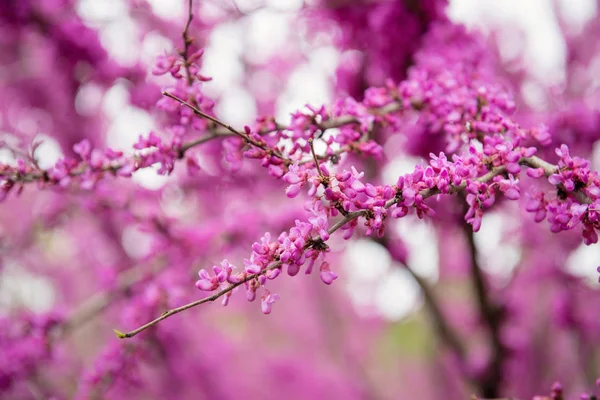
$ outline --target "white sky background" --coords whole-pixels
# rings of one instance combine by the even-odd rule
[[[268,56],[280,46],[276,38],[284,38],[292,12],[301,5],[302,0],[267,0],[268,7],[249,16],[250,32],[235,24],[227,24],[214,31],[204,57],[204,73],[214,78],[207,88],[223,98],[216,111],[218,115],[233,125],[241,125],[252,120],[256,111],[250,94],[241,86],[242,68],[237,58],[241,51],[242,36],[263,56]],[[484,31],[495,24],[514,23],[526,32],[525,48],[527,59],[536,66],[535,76],[544,81],[559,82],[563,75],[564,46],[550,7],[551,0],[451,0],[449,11],[451,18]],[[388,319],[396,320],[408,315],[421,301],[418,287],[406,272],[393,266],[387,252],[378,245],[366,240],[360,240],[346,253],[347,281],[337,283],[346,285],[359,310],[376,310]],[[135,26],[126,16],[122,0],[81,0],[79,10],[90,22],[103,24],[102,42],[116,58],[125,64],[134,60],[141,54],[144,60],[152,61],[169,46],[168,41],[154,34],[140,46],[133,42]],[[338,62],[339,54],[334,48],[324,47],[311,54],[307,63],[298,67],[291,76],[277,103],[277,119],[286,121],[290,113],[306,104],[320,104],[331,102],[330,79]],[[140,134],[144,134],[153,128],[153,121],[146,113],[128,105],[125,88],[117,84],[103,100],[101,106],[112,123],[109,129],[108,145],[123,149],[129,149]],[[421,275],[433,281],[437,279],[438,252],[432,228],[424,222],[406,218],[400,223],[398,231],[405,239],[410,250],[409,264]],[[498,216],[487,215],[477,239],[478,245],[496,261],[489,267],[491,272],[507,276],[518,259],[518,249],[500,244],[500,233],[511,222]],[[572,257],[568,267],[573,273],[596,279],[595,265],[600,264],[596,246],[582,246]],[[581,24],[596,13],[594,0],[561,0],[574,24]],[[155,11],[167,17],[181,17],[185,11],[183,0],[149,0]],[[162,187],[168,178],[159,176],[151,171],[140,171],[135,178],[141,185],[151,188]],[[419,160],[393,161],[384,173],[393,182],[400,173],[409,172]],[[0,306],[6,303],[7,286],[13,286],[20,278],[15,274],[0,279]],[[44,148],[43,165],[49,165],[61,155],[56,145],[49,141]],[[84,113],[86,100],[95,98],[92,86],[81,94],[81,106]],[[237,0],[241,11],[254,9],[256,0]],[[515,37],[505,36],[505,51],[508,55],[515,46]],[[30,305],[35,309],[52,302],[31,298]],[[365,281],[370,282],[367,288],[362,286]],[[22,279],[32,281],[25,274]],[[20,300],[27,301],[27,295]]]

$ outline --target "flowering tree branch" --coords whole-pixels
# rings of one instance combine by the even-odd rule
[[[256,273],[248,274],[238,282],[229,285],[210,296],[204,298],[165,312],[155,319],[131,331],[124,333],[115,329],[116,334],[120,338],[130,338],[166,319],[181,312],[205,303],[214,301],[223,296],[229,296],[234,289],[248,282],[255,280],[269,271],[282,268],[282,261],[277,261],[268,267]],[[519,164],[532,168],[544,168],[544,172],[548,175],[554,174],[558,168],[534,156],[530,157],[523,157],[519,160]],[[328,230],[328,234],[332,234],[350,222],[360,217],[364,217],[368,214],[368,210],[349,212]],[[484,175],[476,179],[477,182],[484,183],[489,182],[495,177],[506,173],[506,167],[502,166],[493,169]],[[438,188],[422,190],[419,194],[425,199],[441,193]],[[304,247],[304,251],[319,246],[323,243],[321,238],[312,238]],[[448,193],[458,193],[466,188],[468,182],[464,181],[457,185],[453,185],[449,188]],[[387,201],[384,207],[389,208],[398,203],[400,198],[396,197]],[[456,344],[458,340],[452,338],[448,340],[454,343],[453,347],[457,350]],[[479,288],[476,292],[481,296],[480,290],[486,290]],[[486,297],[486,307],[488,306]]]
[[[143,331],[176,314],[186,310],[208,302],[212,302],[227,294],[231,293],[234,289],[243,284],[262,275],[263,273],[249,275],[239,282],[231,285],[220,291],[219,291],[212,295],[176,308],[166,311],[155,319],[129,332],[123,333],[115,329],[114,331],[120,339],[131,338]],[[276,262],[263,272],[281,267],[281,262]]]
[[[155,156],[158,152],[154,150],[147,154],[127,156],[109,149],[104,152],[98,149],[91,149],[89,143],[83,142],[75,147],[77,153],[81,155],[82,160],[68,159],[59,160],[55,166],[47,170],[43,170],[36,165],[28,166],[21,162],[15,167],[0,163],[0,200],[15,186],[37,182],[46,186],[58,185],[65,187],[71,183],[72,178],[82,177],[92,185],[107,174],[114,176],[129,177],[135,170],[150,166],[158,160]],[[163,95],[178,102],[191,110],[198,116],[209,120],[223,129],[208,127],[209,133],[197,139],[190,140],[172,148],[172,151],[157,139],[153,139],[139,148],[161,146],[160,152],[171,151],[174,159],[181,159],[186,152],[195,147],[215,139],[236,136],[241,138],[246,142],[267,152],[282,160],[287,166],[293,162],[285,157],[277,150],[268,148],[246,132],[242,132],[225,123],[201,110],[197,107],[169,92],[163,92]],[[361,123],[358,117],[347,115],[334,118],[330,118],[318,124],[319,129],[326,130]],[[384,116],[402,110],[402,106],[398,101],[381,107],[375,107],[367,111],[374,116]],[[271,126],[260,129],[257,135],[265,135],[273,132],[289,130],[293,128],[272,121]],[[356,149],[350,145],[345,145],[330,155],[318,158],[322,161]],[[313,161],[311,157],[299,161],[300,166]]]
[[[258,117],[242,128],[228,125],[215,114],[216,102],[205,89],[211,78],[202,75],[203,46],[224,22],[238,32],[254,24],[254,17],[235,25],[245,14],[212,0],[207,4],[186,0],[183,32],[152,12],[150,5],[129,0],[128,20],[140,34],[130,38],[149,48],[162,41],[171,41],[175,50],[160,54],[150,71],[161,80],[146,76],[144,56],[131,61],[132,68],[117,63],[71,0],[55,1],[0,2],[0,75],[7,78],[0,95],[0,145],[8,156],[0,165],[0,202],[9,195],[28,196],[1,206],[0,283],[10,283],[12,271],[42,277],[44,285],[57,289],[56,307],[44,313],[25,309],[18,300],[3,297],[0,329],[0,393],[0,398],[195,397],[263,397],[266,380],[274,397],[285,397],[290,382],[300,398],[392,398],[404,383],[395,376],[407,364],[413,384],[436,398],[463,398],[472,390],[485,398],[538,393],[547,376],[568,370],[567,384],[592,381],[595,358],[591,348],[600,326],[583,308],[594,309],[597,292],[562,267],[579,243],[575,234],[559,239],[545,233],[580,229],[584,244],[598,243],[600,227],[600,175],[587,159],[599,138],[597,100],[588,89],[594,75],[590,42],[578,39],[562,24],[567,50],[565,93],[544,110],[532,110],[517,101],[531,67],[525,63],[522,75],[498,74],[499,61],[484,37],[447,19],[444,0],[314,2],[302,12],[301,28],[315,32],[316,46],[327,45],[333,31],[341,59],[336,74],[335,99],[329,105],[305,105],[284,125],[270,115]],[[383,243],[420,286],[432,327],[450,359],[432,360],[441,370],[433,385],[422,385],[418,362],[393,354],[373,359],[381,342],[369,335],[395,333],[392,324],[361,324],[363,317],[335,308],[340,290],[299,290],[297,301],[315,300],[319,308],[279,314],[277,319],[294,317],[294,324],[238,318],[235,323],[253,323],[240,340],[231,340],[229,326],[202,320],[203,330],[186,329],[185,320],[172,318],[175,329],[156,329],[164,318],[219,298],[226,306],[234,293],[259,302],[264,314],[270,314],[279,294],[270,291],[279,276],[316,273],[327,286],[338,278],[329,238],[338,231],[345,241],[363,235]],[[446,311],[446,300],[412,270],[388,233],[394,220],[412,214],[433,224],[440,236],[462,229],[468,246],[439,240],[440,267],[450,269],[467,259],[475,307],[464,309],[482,325],[477,331],[458,331]],[[498,203],[516,201],[532,216],[517,220],[521,231],[511,242],[525,248],[509,285],[496,297],[494,277],[481,269],[474,237],[488,211],[506,212]],[[278,92],[311,44],[294,45],[294,32],[268,58],[252,46],[236,47],[245,92],[255,97],[258,113],[275,109]],[[88,111],[112,88],[129,91],[129,104],[149,112],[157,131],[143,133],[131,149],[105,148],[106,114]],[[102,335],[95,335],[80,357],[75,331],[110,308],[123,326],[136,329],[117,335],[126,339],[148,330],[139,340],[107,342],[100,351]],[[194,286],[208,296],[178,307],[189,294],[190,268],[223,254],[239,254],[235,247],[261,236],[236,267],[227,260],[200,270]],[[563,339],[575,338],[580,348],[564,359],[582,364],[580,369],[550,365],[546,348],[572,352]],[[40,131],[54,140],[63,155],[51,167],[41,166],[43,149],[34,138]],[[146,168],[171,177],[156,191],[125,179]],[[380,183],[396,162],[412,156],[423,160],[394,182]],[[242,352],[259,380],[235,368]],[[600,25],[592,20],[582,36],[596,38]],[[95,288],[100,290],[77,305],[64,304]],[[279,345],[289,340],[292,348],[285,366]],[[549,399],[565,399],[561,384],[554,384]],[[477,332],[484,335],[487,353],[470,339]],[[96,359],[82,375],[72,376],[92,354]],[[544,121],[548,124],[524,128],[517,121]],[[467,206],[462,209],[447,198],[454,196]],[[312,352],[292,351],[315,343]],[[365,277],[357,292],[371,288]],[[88,267],[72,271],[67,262]],[[75,279],[88,279],[85,285],[72,284]],[[283,191],[292,200],[280,204]],[[68,257],[55,257],[66,246]],[[193,357],[196,348],[208,357]],[[455,217],[464,211],[464,224]]]
[[[246,132],[242,132],[237,130],[230,125],[225,123],[218,119],[200,110],[195,106],[176,96],[167,92],[163,92],[163,95],[176,101],[192,110],[197,116],[205,118],[229,131],[231,134],[236,135],[243,139],[244,141],[273,155],[282,160],[287,164],[291,164],[291,161],[287,159],[278,151],[273,149],[269,149],[264,143],[260,143],[256,138],[252,137],[249,130]],[[186,148],[186,149],[190,148],[189,144]]]

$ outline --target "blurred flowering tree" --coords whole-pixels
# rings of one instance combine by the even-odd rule
[[[567,47],[562,84],[556,86],[536,80],[522,53],[503,57],[497,35],[485,36],[449,20],[445,0],[313,0],[295,8],[270,10],[291,27],[285,37],[272,37],[269,52],[247,40],[231,49],[215,46],[215,38],[234,28],[248,34],[270,28],[256,23],[265,3],[242,7],[234,2],[180,0],[181,15],[155,12],[158,2],[131,0],[111,2],[123,24],[91,18],[95,1],[64,0],[7,0],[0,2],[0,199],[0,397],[8,399],[114,398],[159,399],[414,399],[519,398],[592,398],[599,370],[600,293],[596,282],[566,267],[585,246],[596,246],[600,224],[600,177],[592,166],[593,149],[600,136],[598,73],[600,18],[573,28],[556,2],[553,9]],[[295,104],[296,112],[276,118],[289,80],[302,66],[318,64],[336,54],[335,76],[331,77],[332,100],[324,104]],[[422,299],[397,322],[382,317],[372,299],[397,276],[408,277]],[[235,83],[244,102],[229,101],[228,82],[211,81],[203,66],[229,52],[236,54]],[[144,128],[114,124],[126,110],[134,110]],[[425,269],[439,271],[431,276],[415,265],[421,252],[435,252]],[[397,308],[410,297],[407,289],[391,287]],[[541,100],[532,105],[522,94],[534,84]],[[114,55],[115,31],[126,44],[124,54]],[[415,247],[414,237],[425,226],[428,240]],[[233,68],[214,61],[213,72]],[[238,127],[225,117],[237,115],[243,119]],[[579,269],[595,272],[593,261]],[[322,84],[308,79],[304,87]]]

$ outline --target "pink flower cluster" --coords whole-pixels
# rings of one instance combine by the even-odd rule
[[[173,171],[176,160],[185,158],[188,169],[193,175],[199,171],[197,161],[190,155],[184,156],[185,150],[189,149],[183,141],[187,131],[186,127],[191,124],[195,130],[207,130],[206,120],[194,116],[192,111],[169,97],[161,97],[157,104],[158,108],[166,111],[172,123],[167,126],[171,138],[166,141],[151,131],[146,138],[141,136],[132,148],[141,151],[138,155],[127,156],[120,150],[92,148],[91,140],[85,139],[73,146],[73,151],[78,157],[64,157],[58,160],[55,165],[47,170],[42,170],[35,161],[35,147],[33,147],[31,156],[27,159],[17,158],[16,165],[0,164],[0,200],[4,199],[14,187],[19,187],[19,194],[25,183],[38,182],[40,187],[55,186],[66,188],[76,181],[79,188],[92,191],[97,182],[109,175],[124,177],[131,177],[136,170],[159,164],[158,174],[169,174]],[[190,84],[186,83],[180,71],[184,63],[182,57],[168,56],[159,57],[153,73],[159,75],[169,72],[177,80],[175,86],[166,90],[190,100],[209,114],[215,104],[201,93],[201,83],[210,80],[199,73],[199,67],[196,63],[204,52],[200,50],[189,57],[186,64],[188,74],[195,74]]]
[[[551,225],[550,229],[553,233],[572,229],[581,224],[583,231],[584,242],[589,245],[598,242],[598,231],[600,227],[600,178],[597,172],[590,170],[590,161],[577,157],[571,157],[568,146],[563,145],[555,151],[560,158],[557,169],[548,177],[548,182],[556,188],[553,196],[551,192],[538,192],[533,194],[527,205],[527,210],[535,214],[536,221],[547,219]],[[532,177],[538,177],[539,173]]]
[[[257,290],[266,285],[267,281],[276,279],[285,267],[288,276],[296,276],[305,264],[305,274],[311,274],[315,263],[328,249],[324,242],[329,236],[327,229],[327,219],[322,209],[312,209],[314,217],[310,218],[308,223],[296,220],[294,227],[287,232],[283,232],[275,242],[268,232],[261,238],[260,242],[255,242],[252,247],[252,252],[249,258],[244,260],[244,269],[236,272],[236,267],[227,260],[222,261],[220,266],[213,266],[213,275],[204,269],[200,270],[199,275],[200,279],[196,283],[196,287],[203,291],[228,290],[231,285],[236,287],[244,283],[247,300],[251,302],[255,300]],[[266,314],[270,314],[273,304],[280,296],[271,293],[268,289],[264,289],[261,299],[261,309]],[[320,278],[326,284],[331,284],[337,277],[327,262],[321,262],[320,267]],[[233,291],[227,291],[223,298],[223,305],[227,305]],[[311,234],[317,234],[321,238],[314,239]]]
[[[22,315],[19,319],[4,317],[0,318],[0,343],[3,353],[0,359],[0,392],[7,391],[14,384],[18,382],[24,377],[32,375],[38,366],[53,357],[53,338],[51,334],[54,327],[61,323],[62,318],[52,313],[43,315]]]
[[[189,102],[204,112],[211,114],[215,102],[201,92],[204,83],[213,79],[200,73],[200,67],[199,63],[205,50],[201,49],[190,55],[165,55],[158,57],[157,62],[152,71],[153,75],[159,76],[169,74],[175,79],[175,84],[164,89],[165,91]],[[172,129],[185,132],[186,127],[190,127],[197,131],[206,131],[209,126],[208,121],[202,118],[195,116],[193,111],[189,108],[183,107],[176,101],[168,97],[162,97],[157,103],[157,108],[164,111],[168,117]]]
[[[599,191],[596,174],[589,171],[589,161],[570,157],[565,144],[556,152],[561,158],[558,167],[536,158],[537,148],[530,144],[546,145],[550,143],[549,132],[543,127],[524,129],[510,118],[514,105],[510,95],[500,86],[486,82],[488,72],[476,57],[452,64],[457,70],[453,73],[440,65],[440,60],[429,53],[438,47],[423,49],[417,58],[420,62],[409,74],[409,78],[398,85],[389,82],[385,87],[368,89],[362,102],[346,99],[335,104],[330,112],[323,108],[309,108],[309,113],[294,113],[290,127],[272,127],[261,137],[255,134],[261,145],[277,149],[280,155],[278,168],[274,170],[269,152],[253,147],[243,155],[252,158],[262,158],[271,175],[282,178],[288,185],[285,192],[289,198],[297,197],[306,186],[311,204],[308,211],[320,210],[320,218],[309,218],[309,223],[320,241],[326,241],[332,232],[326,228],[333,225],[329,220],[341,214],[344,218],[334,230],[344,229],[344,240],[352,237],[359,219],[363,219],[367,235],[375,234],[382,237],[387,217],[401,218],[413,211],[420,218],[434,215],[433,207],[424,200],[435,195],[448,195],[465,189],[467,208],[465,219],[476,233],[480,229],[485,211],[496,203],[498,192],[511,201],[519,200],[521,196],[519,177],[523,166],[527,167],[527,176],[534,178],[549,176],[550,183],[559,186],[558,195],[551,201],[547,201],[550,191],[534,197],[537,201],[528,203],[527,210],[536,213],[536,222],[544,219],[547,213],[552,232],[574,228],[580,221],[584,227],[583,236],[587,244],[596,242],[598,225],[595,207],[587,205],[594,202]],[[330,172],[339,163],[334,158],[356,150],[373,157],[381,156],[381,147],[367,138],[375,125],[385,127],[390,133],[402,126],[411,113],[418,114],[427,131],[446,137],[451,161],[444,152],[430,155],[429,165],[417,165],[413,173],[399,177],[395,185],[375,185],[362,181],[364,175],[353,168]],[[255,252],[250,259],[251,274],[260,274],[271,265],[281,262],[279,252],[266,252],[259,257]],[[455,36],[452,49],[472,44],[472,37],[455,26],[440,26],[432,35],[446,33]],[[203,290],[227,289],[215,276],[211,277],[204,271],[199,282]],[[315,249],[305,245],[310,236],[303,236],[304,242],[294,250],[293,265]],[[313,140],[326,145],[325,156],[312,155]],[[266,282],[267,276],[245,284],[251,293]],[[341,128],[338,135],[328,135],[327,130],[333,127]],[[482,70],[481,76],[473,79],[473,70]],[[282,142],[291,140],[292,145],[285,147]],[[245,146],[244,141],[238,138],[238,145]],[[450,58],[457,56],[450,51]]]
[[[123,386],[139,386],[141,383],[138,370],[139,362],[145,356],[143,344],[132,343],[125,346],[111,343],[99,356],[95,361],[93,368],[87,371],[83,376],[78,388],[77,394],[75,398],[83,400],[96,397],[110,388],[117,382]]]
[[[79,143],[73,146],[73,151],[78,155],[80,159],[64,157],[58,160],[55,165],[47,170],[43,170],[34,162],[27,163],[24,159],[17,159],[15,167],[8,164],[0,165],[0,199],[4,199],[14,186],[19,186],[21,191],[24,184],[36,181],[40,187],[52,186],[56,185],[63,188],[67,187],[76,179],[79,187],[85,190],[92,190],[98,181],[102,179],[108,174],[115,176],[130,177],[137,168],[135,159],[124,156],[122,152],[109,149],[104,150],[92,149],[89,140],[85,139]]]

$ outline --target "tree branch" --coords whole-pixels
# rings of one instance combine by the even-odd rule
[[[466,351],[456,332],[452,328],[443,313],[434,292],[425,279],[416,274],[412,268],[406,264],[402,264],[406,271],[410,274],[420,287],[424,298],[425,304],[429,311],[432,320],[438,333],[438,335],[445,344],[454,352],[458,359],[463,363],[466,359]]]
[[[259,273],[247,275],[244,279],[237,283],[231,285],[212,295],[185,305],[165,312],[159,317],[138,328],[126,333],[123,333],[115,329],[114,331],[120,339],[130,338],[147,329],[155,325],[161,321],[171,316],[201,304],[214,301],[241,285],[265,273],[269,270],[275,269],[281,267],[282,263],[278,261],[273,264]]]
[[[246,142],[267,152],[284,161],[288,165],[292,163],[292,161],[282,155],[278,150],[272,149],[254,139],[246,133],[237,130],[230,125],[202,111],[197,107],[174,95],[167,92],[162,92],[163,95],[172,99],[189,108],[198,116],[205,118],[222,127],[233,134],[239,136]]]
[[[485,373],[480,379],[479,384],[482,396],[489,398],[493,398],[498,397],[503,378],[503,364],[506,358],[506,348],[501,340],[500,333],[501,326],[504,318],[503,310],[499,305],[494,303],[490,296],[490,290],[488,286],[483,272],[478,262],[478,254],[474,239],[474,234],[470,225],[463,223],[463,230],[467,241],[470,258],[471,270],[471,276],[480,315],[486,325],[489,332],[489,338],[492,349],[492,354],[490,362]]]
[[[115,332],[119,338],[130,338],[151,327],[163,320],[178,313],[205,303],[214,301],[220,297],[230,292],[239,286],[265,273],[270,270],[281,267],[282,263],[277,260],[275,263],[261,271],[260,273],[247,275],[245,279],[238,283],[229,286],[212,295],[185,305],[165,312],[159,317],[138,328],[126,333],[123,333],[115,329]],[[367,214],[367,210],[363,210],[348,213],[345,217],[341,219],[328,230],[330,235],[351,221]],[[506,172],[504,165],[493,169],[484,175],[475,180],[482,182],[487,182],[491,180],[496,176],[500,175]],[[422,190],[420,193],[424,199],[441,193],[437,188]],[[521,165],[536,165],[540,160],[534,157],[523,158],[519,161]],[[459,192],[465,188],[467,184],[466,180],[459,185],[453,186],[449,189],[449,193],[455,193]],[[308,241],[305,250],[309,249],[316,243],[321,243],[321,239],[313,239]],[[389,208],[395,204],[399,200],[395,198],[387,201],[384,207]]]
[[[411,276],[419,286],[423,294],[425,305],[429,313],[429,316],[432,321],[440,339],[454,354],[462,365],[466,365],[466,351],[464,346],[456,331],[452,327],[441,309],[440,304],[432,288],[425,279],[420,276],[406,263],[396,259],[396,260]],[[387,248],[390,244],[390,240],[385,237],[381,238],[373,238],[373,240]],[[467,378],[473,384],[477,384],[468,375]]]

